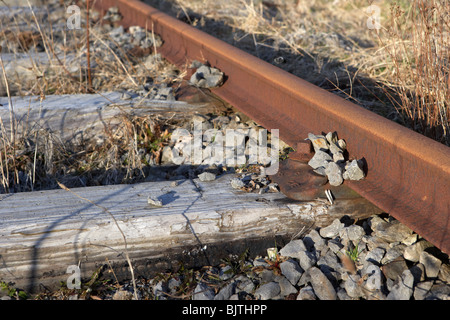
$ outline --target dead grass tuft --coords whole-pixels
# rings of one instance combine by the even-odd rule
[[[388,87],[392,88],[398,95],[398,99],[390,99],[402,115],[404,120],[411,128],[445,144],[450,145],[450,65],[449,61],[450,47],[450,3],[446,1],[435,0],[427,1],[414,0],[411,5],[405,9],[394,3],[391,8],[391,19],[388,27],[381,30],[379,37],[383,50],[387,53],[390,60],[391,80],[384,80]]]
[[[45,96],[53,94],[73,94],[127,90],[142,91],[149,86],[163,84],[172,85],[182,81],[183,74],[172,65],[168,64],[157,52],[161,39],[150,30],[145,33],[144,40],[152,45],[141,47],[132,32],[114,32],[117,25],[102,25],[97,12],[90,10],[89,43],[86,28],[69,30],[66,26],[66,7],[50,4],[45,8],[30,8],[29,13],[10,8],[12,14],[0,15],[0,53],[6,64],[0,67],[0,94],[11,96],[17,95],[38,96],[45,104]],[[106,140],[101,146],[94,141],[79,141],[75,142],[61,141],[45,130],[35,131],[27,130],[27,120],[15,121],[13,105],[10,99],[10,119],[0,119],[0,192],[4,193],[58,188],[56,180],[70,188],[86,186],[136,182],[146,178],[146,168],[160,162],[162,148],[170,136],[163,127],[165,123],[154,117],[138,117],[127,114],[121,115],[120,126],[105,126]],[[86,25],[87,14],[81,5],[81,25]],[[14,123],[8,136],[2,121]],[[89,78],[87,50],[90,54],[91,82]],[[124,35],[127,40],[126,45],[119,43]],[[136,34],[142,31],[135,27]]]
[[[0,193],[18,192],[58,188],[56,180],[70,188],[78,187],[138,182],[147,179],[147,167],[160,163],[162,148],[169,143],[170,135],[163,122],[151,116],[143,117],[121,114],[120,119],[121,125],[113,127],[105,126],[105,141],[100,144],[90,141],[81,141],[74,143],[63,142],[44,130],[24,133],[22,137],[17,137],[14,149],[9,140],[2,136],[0,158]]]

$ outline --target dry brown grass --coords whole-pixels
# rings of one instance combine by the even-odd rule
[[[0,41],[3,45],[3,54],[15,54],[20,53],[30,60],[32,68],[26,74],[25,78],[20,70],[8,77],[12,95],[71,94],[102,91],[115,91],[119,89],[137,89],[148,82],[150,78],[162,82],[174,81],[177,72],[175,67],[168,64],[162,60],[155,59],[150,63],[145,63],[147,56],[156,54],[157,47],[143,48],[131,45],[126,47],[116,41],[108,32],[118,25],[101,26],[98,13],[92,11],[90,17],[90,26],[88,35],[86,25],[86,10],[81,7],[81,29],[67,29],[65,24],[68,16],[64,7],[51,7],[46,10],[34,8],[32,14],[15,15],[12,20],[9,16],[0,18]],[[90,68],[87,67],[88,37],[89,35]],[[89,84],[89,69],[92,74],[92,90],[88,90]],[[156,36],[149,31],[146,37],[151,38]],[[169,79],[168,75],[175,77]]]
[[[450,145],[448,96],[449,22],[449,2],[444,0],[421,1],[353,0],[237,0],[218,1],[196,0],[145,0],[150,4],[167,11],[188,23],[279,67],[392,120],[396,121],[438,141]],[[366,10],[372,4],[379,7],[381,27],[379,31],[368,28],[367,23],[370,16]]]
[[[121,125],[113,128],[105,127],[106,139],[101,145],[91,141],[83,141],[72,144],[58,139],[53,134],[43,131],[30,131],[16,138],[14,148],[10,141],[3,136],[0,142],[1,149],[0,158],[0,193],[31,191],[57,188],[57,180],[70,188],[77,187],[139,182],[147,179],[149,166],[159,164],[161,156],[161,150],[169,142],[170,134],[164,127],[165,122],[150,116],[132,116],[128,114],[121,114],[120,119]]]
[[[64,27],[54,28],[50,26],[66,21],[65,8],[59,14],[51,8],[44,17],[41,12],[32,12],[29,19],[16,15],[4,26],[4,19],[0,19],[1,25],[0,40],[6,46],[1,51],[2,57],[19,53],[29,58],[33,66],[25,76],[17,72],[6,77],[5,67],[0,66],[0,77],[6,86],[6,95],[32,95],[40,97],[41,103],[45,105],[45,96],[51,94],[76,94],[89,92],[96,93],[125,89],[130,90],[141,90],[143,85],[164,83],[171,84],[181,81],[182,77],[177,69],[159,57],[156,46],[144,49],[136,46],[126,50],[110,36],[108,27],[102,26],[95,12],[91,12],[90,42],[92,69],[92,87],[89,86],[86,58],[86,28],[70,30]],[[166,123],[154,117],[140,117],[122,114],[121,125],[113,129],[105,127],[107,140],[100,145],[93,141],[81,141],[77,144],[59,140],[53,135],[45,131],[31,131],[26,129],[26,119],[15,122],[13,105],[10,101],[10,119],[0,119],[0,193],[28,191],[57,188],[57,180],[70,188],[94,185],[136,182],[147,178],[146,166],[160,163],[162,145],[171,137],[163,128]],[[3,121],[13,123],[11,135],[7,135]],[[40,59],[35,53],[40,51],[48,59]],[[83,24],[86,13],[82,10],[81,15]],[[147,36],[155,39],[156,35],[149,32]],[[19,135],[14,129],[23,127]]]
[[[411,6],[404,10],[397,4],[391,7],[391,20],[388,28],[381,29],[380,36],[380,42],[390,61],[390,74],[391,78],[383,80],[389,88],[393,88],[398,95],[399,99],[391,99],[410,127],[440,142],[450,145],[450,60],[450,2],[438,0],[425,1],[414,0]]]

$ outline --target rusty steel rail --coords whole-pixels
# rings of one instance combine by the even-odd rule
[[[212,67],[219,68],[227,77],[225,85],[212,91],[268,129],[279,129],[281,139],[293,146],[306,138],[309,132],[316,133],[334,131],[347,142],[349,154],[355,158],[364,158],[367,164],[367,177],[361,181],[345,181],[347,185],[362,196],[412,229],[446,253],[450,252],[450,148],[375,114],[286,72],[159,11],[137,0],[97,0],[94,5],[98,9],[105,9],[116,5],[123,17],[121,23],[125,26],[137,25],[151,29],[162,37],[164,44],[158,51],[172,63],[182,66],[193,60],[208,61]]]

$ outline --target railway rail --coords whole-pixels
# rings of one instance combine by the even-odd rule
[[[206,62],[225,73],[226,81],[222,86],[211,91],[268,129],[279,129],[281,140],[298,149],[281,168],[281,174],[292,176],[296,168],[305,173],[303,162],[311,156],[309,144],[303,143],[309,132],[326,132],[335,131],[346,140],[349,154],[355,158],[363,158],[366,163],[366,179],[359,181],[346,181],[347,186],[424,237],[446,253],[450,253],[450,149],[433,140],[375,114],[286,72],[184,23],[142,2],[135,0],[97,0],[93,5],[102,12],[113,6],[118,8],[123,17],[120,23],[125,27],[136,25],[151,29],[163,39],[164,43],[158,50],[167,60],[180,67],[194,60]],[[320,193],[322,185],[311,191],[310,181],[306,179],[305,184],[301,184],[294,190],[283,189],[288,197],[300,200],[315,192]]]

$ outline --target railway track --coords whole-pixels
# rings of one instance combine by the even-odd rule
[[[286,195],[294,199],[303,200],[322,191],[327,186],[321,186],[311,190],[310,180],[293,188],[289,187],[293,171],[300,170],[300,174],[307,174],[302,164],[312,156],[309,144],[305,144],[304,140],[310,132],[317,133],[335,131],[346,140],[349,154],[355,158],[363,158],[366,163],[367,174],[365,180],[344,182],[347,186],[427,239],[446,253],[450,253],[450,152],[449,148],[334,95],[217,39],[157,10],[142,2],[135,0],[99,0],[94,3],[96,9],[105,11],[109,7],[118,7],[123,18],[120,23],[125,27],[133,25],[150,28],[163,39],[164,45],[157,51],[178,67],[195,60],[206,62],[225,73],[226,80],[223,86],[211,91],[243,112],[267,129],[279,129],[281,139],[298,150],[281,167],[280,174],[274,177]]]

